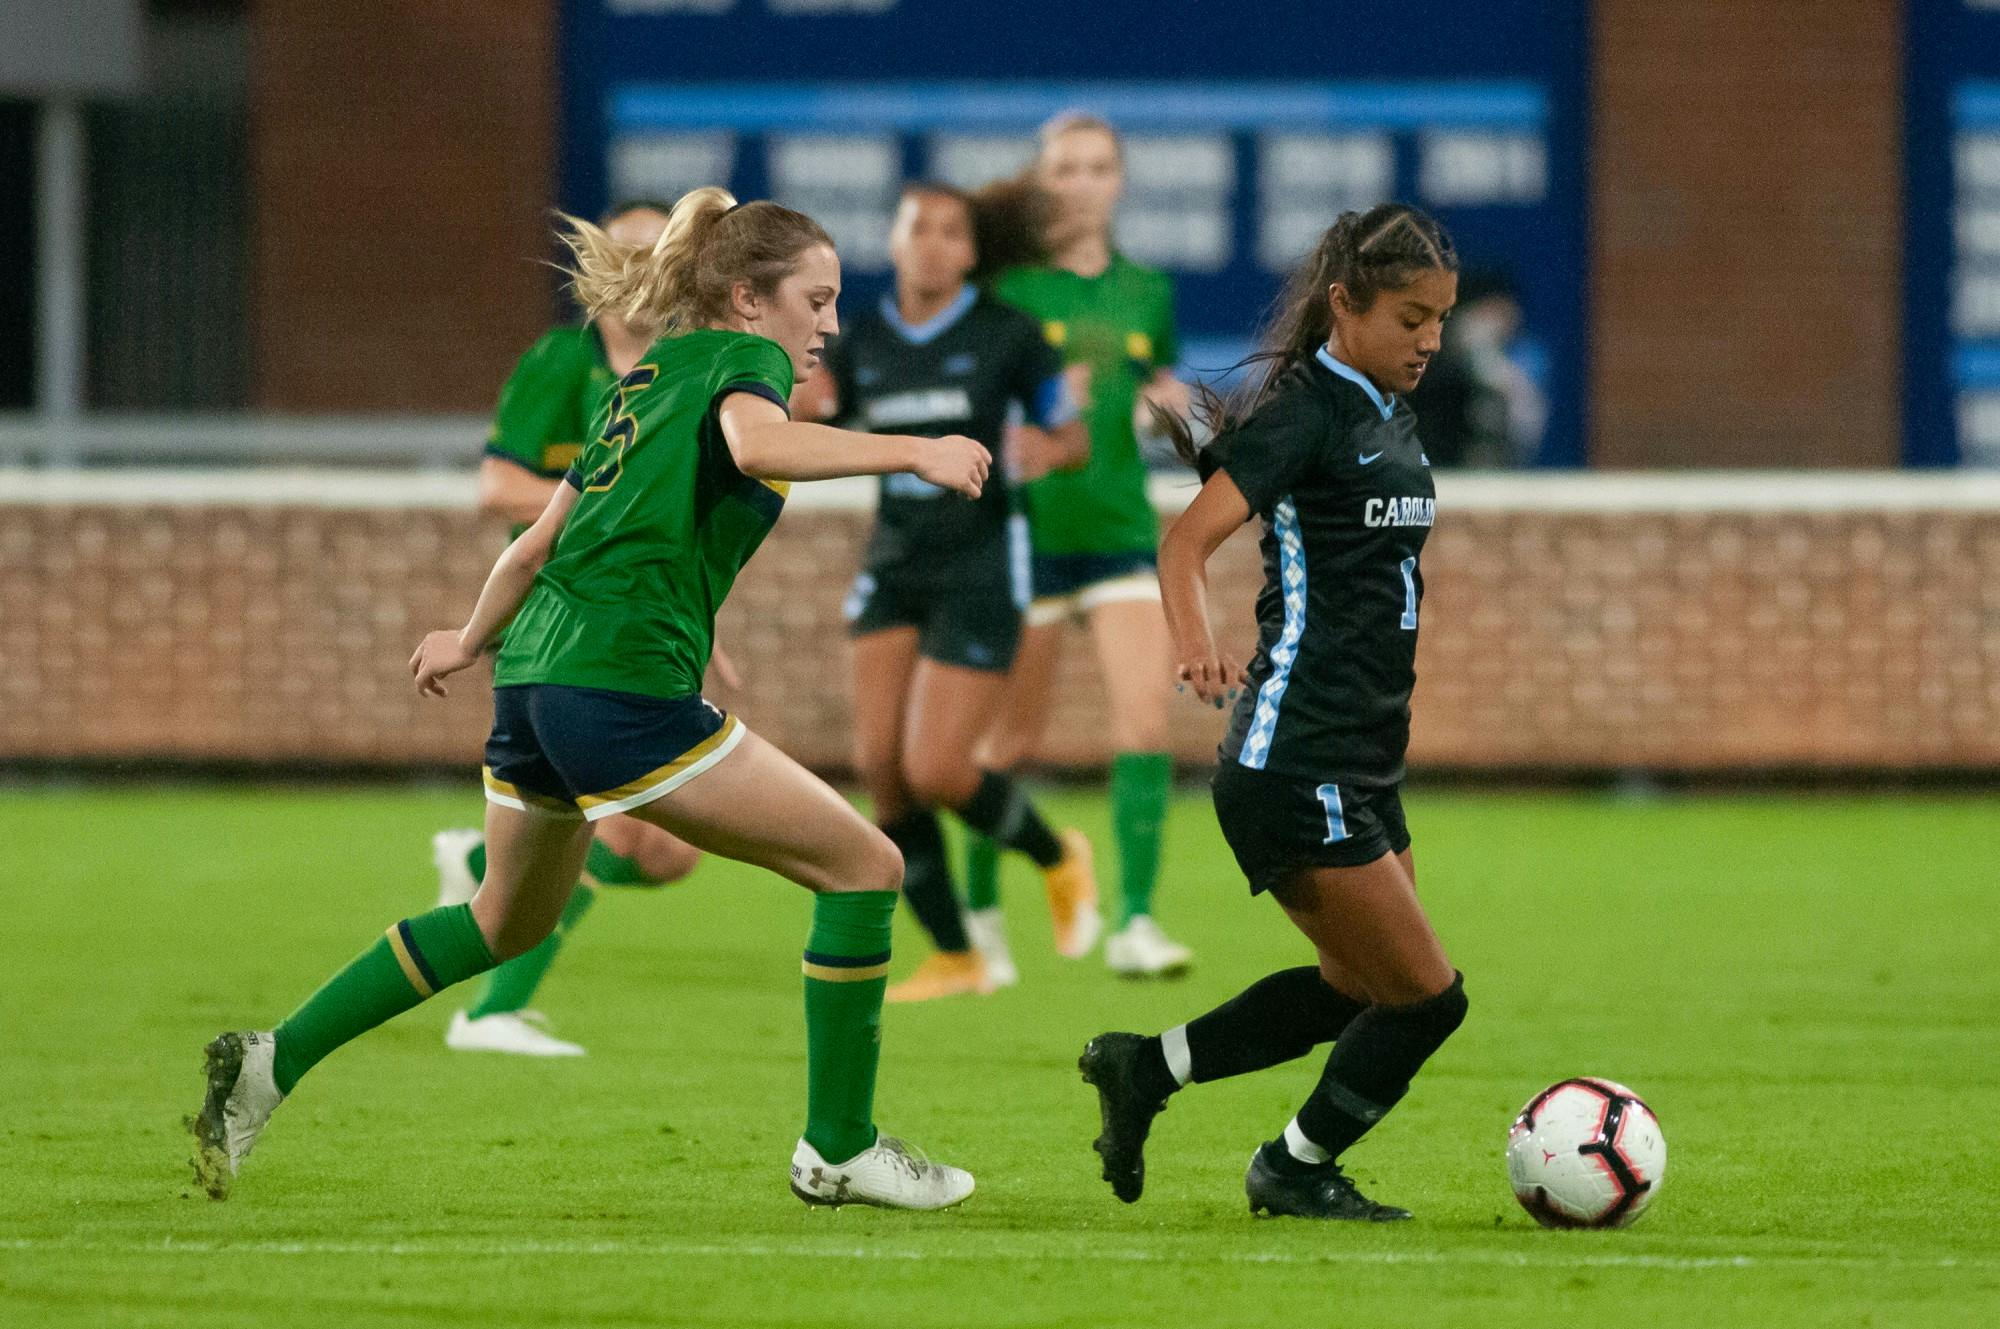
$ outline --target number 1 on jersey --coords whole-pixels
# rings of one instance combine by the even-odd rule
[[[1400,568],[1406,589],[1406,602],[1400,625],[1403,630],[1416,630],[1418,623],[1418,595],[1414,577],[1417,559],[1413,556],[1401,560]]]
[[[1316,791],[1325,812],[1328,833],[1322,843],[1331,844],[1349,838],[1344,821],[1344,810],[1338,785],[1333,782],[1319,785]]]

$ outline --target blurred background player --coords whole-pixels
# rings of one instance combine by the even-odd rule
[[[785,402],[835,329],[840,267],[829,238],[810,217],[765,201],[739,206],[725,190],[705,187],[681,199],[657,243],[639,250],[579,221],[570,234],[579,302],[664,334],[612,393],[605,426],[570,469],[541,517],[499,557],[464,628],[429,633],[410,662],[420,693],[443,696],[442,679],[473,665],[505,624],[508,634],[495,667],[494,725],[486,747],[488,874],[473,899],[398,922],[272,1031],[223,1033],[208,1045],[205,1104],[194,1120],[197,1179],[220,1199],[273,1112],[307,1072],[333,1050],[451,985],[533,948],[553,929],[582,867],[595,821],[625,811],[732,858],[770,869],[814,893],[813,922],[804,957],[808,1076],[807,1124],[791,1158],[790,1187],[805,1202],[933,1209],[963,1201],[974,1181],[877,1133],[872,1114],[884,991],[901,863],[897,849],[829,786],[700,696],[718,607],[781,513],[790,481],[908,470],[977,498],[991,458],[973,439],[854,434],[790,419]]]
[[[1171,661],[1156,575],[1158,530],[1135,421],[1149,402],[1178,417],[1187,414],[1188,390],[1171,373],[1178,356],[1170,280],[1162,273],[1130,262],[1113,245],[1111,225],[1124,182],[1120,141],[1109,123],[1073,113],[1044,125],[1031,177],[1055,204],[1045,236],[1047,263],[1014,268],[999,275],[992,292],[1036,318],[1069,367],[1091,442],[1085,466],[1045,474],[1027,487],[1032,540],[1033,602],[1001,712],[982,754],[989,769],[1011,770],[1033,750],[1046,723],[1065,626],[1078,618],[1089,627],[1109,701],[1116,750],[1111,769],[1111,807],[1118,852],[1120,895],[1116,926],[1105,947],[1107,965],[1123,975],[1156,977],[1186,970],[1191,952],[1164,934],[1151,914],[1172,765],[1167,748],[1166,687]],[[996,851],[976,836],[968,855],[968,893],[976,935],[999,935]]]
[[[1085,1079],[1098,1088],[1103,1130],[1094,1145],[1116,1195],[1130,1204],[1143,1192],[1145,1141],[1153,1118],[1180,1087],[1267,1068],[1335,1043],[1316,1088],[1281,1135],[1256,1150],[1244,1181],[1253,1213],[1383,1222],[1411,1215],[1362,1196],[1337,1160],[1403,1097],[1416,1073],[1466,1016],[1464,988],[1419,902],[1401,797],[1422,590],[1420,558],[1436,509],[1430,466],[1407,401],[1440,346],[1442,323],[1456,301],[1457,255],[1442,226],[1415,207],[1388,204],[1339,217],[1291,279],[1258,358],[1266,371],[1246,411],[1215,410],[1216,441],[1198,456],[1204,487],[1166,536],[1160,576],[1182,684],[1217,706],[1246,684],[1219,754],[1213,794],[1219,827],[1256,895],[1268,890],[1316,951],[1316,964],[1272,973],[1208,1014],[1152,1038],[1110,1032],[1091,1041],[1080,1060]],[[1207,562],[1254,515],[1261,518],[1264,585],[1257,597],[1258,649],[1247,673],[1216,646],[1207,606]],[[1195,461],[1192,433],[1179,429],[1182,454]]]
[[[1419,418],[1419,433],[1433,467],[1509,468],[1533,463],[1547,419],[1547,402],[1538,385],[1509,354],[1522,329],[1523,310],[1511,283],[1497,272],[1466,271],[1460,279],[1459,302],[1452,315],[1452,335],[1431,362],[1410,401]]]
[[[651,342],[646,334],[613,313],[549,329],[523,356],[501,391],[492,429],[478,473],[479,508],[510,521],[515,538],[542,513],[588,437],[609,387],[634,367]],[[683,879],[698,862],[698,852],[666,831],[627,816],[614,816],[597,823],[582,877],[554,929],[539,946],[488,973],[468,1008],[455,1012],[444,1039],[450,1049],[541,1056],[583,1056],[583,1046],[551,1035],[531,1002],[566,939],[592,907],[600,886],[658,887]],[[482,834],[473,828],[441,831],[432,839],[441,906],[471,900],[485,869],[486,851]],[[613,207],[600,222],[618,245],[650,248],[667,224],[668,205],[636,199]],[[725,657],[717,652],[717,674],[732,683]]]
[[[968,938],[936,809],[949,808],[972,828],[1024,853],[1043,870],[1060,953],[1079,956],[1096,930],[1096,896],[1087,838],[1075,830],[1054,834],[1009,774],[981,768],[974,758],[1015,655],[1029,593],[1027,531],[1003,465],[973,501],[905,473],[882,477],[875,528],[844,611],[853,641],[855,760],[879,824],[904,853],[904,895],[937,948],[909,978],[889,989],[889,1001],[923,1000],[1010,985],[1019,977],[997,928],[975,949]],[[936,436],[964,433],[999,453],[1011,413],[1022,417],[1012,437],[1016,478],[1028,479],[1084,462],[1089,443],[1067,390],[1061,358],[1033,319],[983,293],[970,280],[980,263],[972,198],[948,185],[914,184],[903,189],[889,238],[895,288],[830,344],[825,367],[802,394],[801,408],[858,429]]]

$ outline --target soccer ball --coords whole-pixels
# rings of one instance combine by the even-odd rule
[[[1544,1227],[1623,1227],[1637,1220],[1658,1193],[1666,1165],[1666,1146],[1659,1122],[1645,1102],[1625,1086],[1601,1078],[1579,1077],[1558,1082],[1529,1099],[1511,1126],[1506,1154],[1510,1182],[1521,1205]]]

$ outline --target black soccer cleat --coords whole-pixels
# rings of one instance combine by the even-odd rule
[[[1154,1117],[1166,1107],[1167,1099],[1152,1096],[1138,1086],[1135,1072],[1139,1052],[1146,1038],[1132,1033],[1104,1033],[1090,1040],[1078,1061],[1083,1080],[1097,1088],[1103,1129],[1091,1146],[1102,1158],[1102,1178],[1109,1183],[1118,1199],[1129,1204],[1137,1201],[1143,1193],[1145,1174],[1143,1149]]]
[[[1252,1216],[1262,1213],[1326,1220],[1385,1222],[1412,1219],[1411,1211],[1375,1202],[1363,1196],[1335,1162],[1298,1172],[1284,1171],[1267,1161],[1265,1151],[1273,1146],[1265,1145],[1254,1154],[1244,1180]]]

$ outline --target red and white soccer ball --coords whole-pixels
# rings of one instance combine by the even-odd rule
[[[1506,1154],[1510,1182],[1521,1205],[1545,1227],[1622,1227],[1636,1221],[1658,1193],[1666,1165],[1666,1146],[1659,1122],[1645,1102],[1625,1086],[1601,1078],[1579,1077],[1558,1082],[1531,1098],[1512,1124]]]

